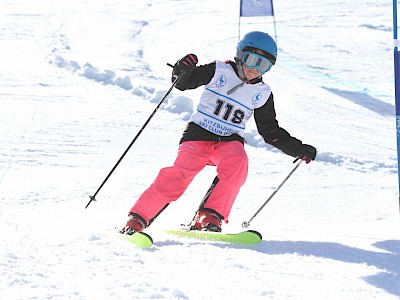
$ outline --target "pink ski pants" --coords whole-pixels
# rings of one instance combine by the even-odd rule
[[[224,221],[227,223],[230,212],[241,186],[245,183],[248,172],[248,158],[244,148],[243,144],[238,141],[221,142],[205,141],[189,141],[181,144],[178,150],[178,154],[173,166],[161,169],[155,180],[151,185],[139,198],[130,211],[138,214],[144,218],[147,223],[159,213],[167,204],[178,199],[185,191],[196,175],[208,164],[216,165],[219,181],[205,204],[205,208],[213,209],[224,217]]]

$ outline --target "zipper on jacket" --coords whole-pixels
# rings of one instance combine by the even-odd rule
[[[239,88],[244,85],[245,82],[243,80],[242,83],[239,84],[234,87],[227,92],[228,95],[232,94],[234,92]]]

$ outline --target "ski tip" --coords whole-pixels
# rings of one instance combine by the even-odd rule
[[[262,240],[262,236],[260,232],[253,230],[246,230],[249,232],[256,234],[260,239],[261,240]]]
[[[141,235],[143,235],[148,238],[151,243],[152,244],[153,244],[153,240],[151,236],[148,234],[144,232],[140,232]]]
[[[119,236],[123,239],[133,244],[138,248],[142,248],[143,249],[152,247],[153,243],[153,240],[150,235],[147,234],[143,232],[138,232],[131,235],[129,235],[118,233]]]

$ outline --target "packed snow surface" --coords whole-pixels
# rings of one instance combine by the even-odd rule
[[[239,17],[239,1],[225,0],[135,0],[81,0],[49,1],[2,0],[0,4],[1,65],[0,72],[0,299],[293,299],[400,299],[400,233],[393,67],[392,9],[390,1],[352,0],[274,1],[276,34],[273,17]],[[294,136],[319,149],[316,161],[301,165],[252,222],[250,228],[263,233],[263,241],[255,246],[236,246],[167,236],[162,230],[189,222],[217,172],[211,165],[202,171],[179,200],[171,204],[146,231],[154,238],[154,247],[142,251],[116,236],[117,230],[125,224],[127,212],[141,193],[152,183],[160,168],[173,164],[181,134],[197,104],[202,88],[183,92],[174,89],[96,197],[97,201],[85,206],[171,86],[171,65],[188,53],[196,53],[201,64],[234,58],[239,35],[254,30],[268,31],[278,41],[278,59],[276,65],[263,77],[273,90],[279,124]],[[229,224],[222,226],[225,232],[239,232],[243,221],[249,220],[293,168],[293,158],[264,143],[252,121],[246,130],[246,148],[250,161],[249,176],[234,205]]]

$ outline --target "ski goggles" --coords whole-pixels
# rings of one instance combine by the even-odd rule
[[[258,71],[262,74],[263,74],[270,70],[272,66],[273,65],[271,61],[265,57],[257,53],[256,53],[248,51],[244,52],[242,57],[241,60],[244,65],[249,68],[257,68]]]

